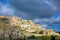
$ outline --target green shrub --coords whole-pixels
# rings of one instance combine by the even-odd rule
[[[37,33],[35,32],[31,32],[35,34]]]
[[[40,37],[36,37],[36,39],[45,40],[51,40],[51,37],[49,36],[38,36]]]

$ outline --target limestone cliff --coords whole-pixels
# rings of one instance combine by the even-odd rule
[[[59,34],[52,30],[47,29],[49,30],[47,30],[40,25],[39,24],[35,24],[32,20],[24,20],[20,18],[16,17],[12,16],[14,17],[6,16],[0,16],[0,38],[4,38],[2,39],[6,38],[10,38],[11,35],[11,38],[15,39],[14,38],[16,39],[24,36],[21,35],[29,35],[27,36],[32,35],[36,35],[34,36],[38,35],[40,36],[43,35],[59,35]]]

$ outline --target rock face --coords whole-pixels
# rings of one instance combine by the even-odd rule
[[[0,16],[0,39],[7,39],[5,40],[13,38],[11,39],[17,39],[21,37],[23,36],[21,35],[25,35],[25,32],[33,34],[32,33],[32,32],[36,32],[36,34],[40,34],[41,31],[42,33],[42,35],[54,35],[52,34],[56,35],[60,35],[59,34],[54,32],[55,31],[50,30],[46,30],[46,29],[41,27],[41,25],[37,24],[36,25],[33,21],[32,23],[32,20],[24,20],[20,18],[16,17],[4,16]]]

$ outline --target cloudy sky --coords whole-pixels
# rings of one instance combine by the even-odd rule
[[[0,15],[13,16],[17,16],[23,18],[24,19],[28,19],[26,20],[30,19],[36,23],[38,23],[43,27],[52,29],[59,32],[60,30],[60,0],[0,0]]]

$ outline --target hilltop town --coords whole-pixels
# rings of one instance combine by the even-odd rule
[[[40,25],[35,23],[31,20],[24,20],[20,18],[13,16],[14,17],[6,16],[0,16],[0,38],[10,38],[10,36],[14,39],[15,38],[16,39],[21,37],[25,37],[23,36],[26,35],[28,37],[32,35],[37,36],[42,36],[47,35],[48,36],[55,35],[59,36],[59,33],[57,33],[54,31],[50,29],[46,29],[44,28]]]

